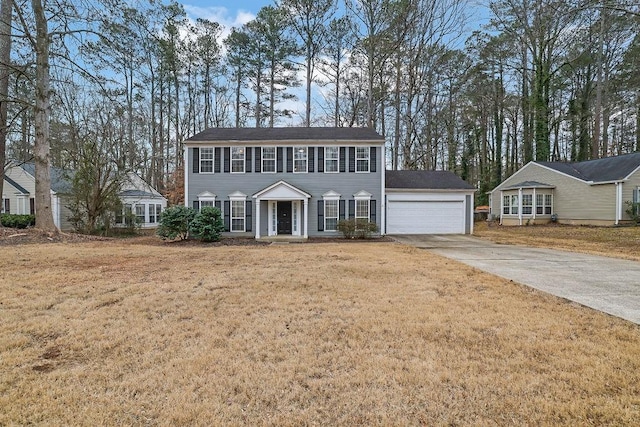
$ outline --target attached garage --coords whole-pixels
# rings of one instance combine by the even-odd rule
[[[453,173],[444,171],[386,171],[386,234],[471,234],[473,230],[473,196],[475,188],[462,180]]]

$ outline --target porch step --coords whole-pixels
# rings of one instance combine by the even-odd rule
[[[280,235],[278,236],[271,236],[261,237],[256,240],[263,242],[270,242],[273,244],[278,244],[299,243],[306,242],[308,239],[298,236],[286,236]]]

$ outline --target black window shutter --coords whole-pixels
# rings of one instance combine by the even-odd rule
[[[370,222],[375,223],[376,223],[376,200],[370,200]]]
[[[351,199],[350,201],[349,199],[349,218],[355,218],[355,200]]]
[[[293,149],[292,147],[288,147],[287,150],[287,171],[288,173],[292,173],[293,171]]]
[[[230,201],[226,200],[224,202],[224,227],[225,231],[230,231]]]
[[[376,172],[376,169],[377,147],[371,147],[370,150],[370,172]]]
[[[199,148],[193,148],[193,157],[192,172],[195,174],[199,173],[200,160],[199,157]]]
[[[324,231],[324,201],[322,200],[318,200],[318,231]]]
[[[277,155],[277,172],[281,173],[282,171],[283,173],[283,148],[281,147],[277,147],[276,151]]]
[[[199,211],[199,200],[194,200],[193,203],[193,209],[197,211]]]
[[[324,172],[324,147],[318,147],[318,156],[317,171],[320,172]]]
[[[245,172],[251,172],[252,162],[252,151],[254,151],[250,148],[246,148],[245,146]]]
[[[255,147],[255,155],[254,157],[255,159],[254,166],[255,164],[254,171],[257,173],[261,172],[261,148],[259,147]]]
[[[230,171],[230,149],[229,147],[225,147],[224,150],[224,171],[225,173],[229,173]]]
[[[220,211],[222,210],[221,207],[221,202],[220,200],[216,200],[215,203],[215,207],[219,209]]]
[[[245,205],[245,229],[248,233],[252,231],[252,201],[248,200]]]
[[[344,172],[346,171],[345,167],[346,159],[346,151],[345,147],[340,147],[339,156],[339,164],[340,172]]]
[[[355,172],[355,166],[356,162],[355,155],[355,147],[349,147],[349,172]]]
[[[35,198],[31,198],[29,199],[30,203],[30,215],[35,215]]]
[[[339,220],[344,220],[345,218],[345,200],[339,200]]]
[[[308,147],[308,172],[314,172],[314,166],[315,154],[314,156],[315,151],[315,147]]]
[[[221,169],[221,151],[220,147],[216,147],[214,150],[214,173],[220,173]]]

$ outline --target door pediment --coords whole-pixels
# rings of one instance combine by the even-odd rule
[[[311,195],[296,187],[286,182],[281,180],[262,190],[253,195],[253,198],[268,200],[300,200],[309,199]]]

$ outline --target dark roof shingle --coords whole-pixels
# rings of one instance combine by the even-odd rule
[[[475,190],[474,186],[466,182],[450,171],[405,170],[399,171],[391,171],[387,170],[385,177],[385,182],[386,188],[395,189],[427,189],[450,190]]]
[[[640,152],[630,154],[591,160],[580,162],[549,162],[537,161],[536,163],[585,181],[594,182],[604,182],[620,180],[626,178],[635,170],[640,167]]]
[[[324,127],[281,127],[279,128],[210,128],[195,135],[187,139],[186,142],[207,141],[279,141],[306,140],[335,141],[378,141],[383,142],[384,138],[371,128],[346,128]]]

